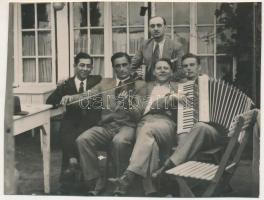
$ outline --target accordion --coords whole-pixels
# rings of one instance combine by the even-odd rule
[[[189,132],[196,122],[200,121],[215,124],[221,127],[226,131],[229,129],[236,115],[243,113],[249,110],[253,104],[252,100],[246,95],[235,87],[227,83],[222,80],[212,79],[205,75],[203,75],[198,77],[196,81],[189,81],[185,83],[179,84],[178,89],[179,92],[184,92],[188,98],[188,102],[184,104],[178,103],[178,122],[177,133],[179,134]]]

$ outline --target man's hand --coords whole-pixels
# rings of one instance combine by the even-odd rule
[[[124,100],[128,98],[128,92],[125,90],[122,91],[122,92],[118,94],[118,98],[120,98],[124,99]]]
[[[177,100],[178,101],[182,104],[185,105],[187,105],[191,99],[187,97],[189,96],[186,95],[189,95],[185,92],[178,92],[180,93],[176,93],[170,94],[168,98],[169,98],[169,101]]]
[[[67,79],[62,79],[57,82],[57,87],[62,85],[65,84],[65,83]]]
[[[135,70],[135,71],[137,74],[138,78],[140,78],[144,79],[145,77],[146,70],[147,66],[145,65],[141,65],[140,67]]]
[[[70,95],[67,95],[63,96],[60,102],[61,105],[65,106],[73,101],[73,97]]]

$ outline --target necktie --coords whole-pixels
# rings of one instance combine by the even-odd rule
[[[145,76],[145,80],[148,81],[152,80],[153,78],[153,70],[155,66],[154,66],[157,61],[158,61],[160,53],[159,44],[160,43],[156,43],[156,45],[152,55],[152,58],[151,67],[148,68],[148,71]]]
[[[159,46],[159,43],[157,43],[154,50],[153,55],[153,59],[154,63],[153,63],[154,65],[159,58],[160,52]]]
[[[117,87],[119,88],[116,88],[115,92],[115,96],[118,97],[118,96],[121,92],[122,91],[122,87],[121,87],[123,84],[122,80],[121,82],[120,80]]]
[[[83,93],[84,91],[84,85],[83,81],[80,82],[79,93]]]

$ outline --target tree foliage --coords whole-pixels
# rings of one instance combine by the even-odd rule
[[[226,47],[228,53],[236,57],[237,61],[237,72],[234,84],[245,92],[251,96],[252,84],[252,80],[253,46],[253,3],[222,3],[219,9],[216,10],[215,14],[217,18],[218,22],[224,24],[224,26],[220,26],[218,29],[221,39],[223,43],[222,45]]]

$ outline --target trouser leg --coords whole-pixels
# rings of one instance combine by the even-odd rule
[[[105,129],[106,128],[96,126],[89,129],[80,135],[76,140],[76,141],[80,156],[80,163],[82,170],[84,178],[84,181],[89,181],[96,178],[100,177],[99,165],[97,157],[97,150],[102,149],[104,149],[111,141],[113,137],[113,133],[109,132]]]
[[[80,131],[75,125],[75,124],[69,121],[64,121],[64,122],[61,127],[60,132],[60,138],[62,150],[62,161],[61,172],[62,174],[64,170],[68,168],[69,163],[69,159],[72,157],[74,157],[78,158],[78,151],[75,142],[75,140],[81,132]]]
[[[212,148],[213,147],[222,140],[222,137],[218,130],[214,127],[205,123],[199,122],[195,124],[195,125],[189,133],[187,133],[186,137],[185,137],[183,142],[180,143],[177,147],[175,151],[170,158],[170,159],[175,165],[179,165],[181,163],[191,159],[200,151],[204,149]]]
[[[145,178],[143,178],[143,187],[146,195],[153,193],[157,191],[157,189],[153,182],[152,181],[152,177],[151,179],[152,172],[158,169],[160,161],[160,150],[158,146],[157,142],[154,142],[153,144],[152,153],[150,157],[149,164],[149,169],[147,170],[147,174]]]
[[[141,122],[138,126],[137,131],[137,136],[135,145],[131,156],[130,163],[129,167],[127,169],[145,178],[144,183],[144,188],[147,193],[153,192],[154,188],[150,179],[151,174],[159,167],[160,161],[160,151],[165,154],[168,154],[168,151],[170,151],[174,143],[174,139],[175,123],[171,120],[165,116],[159,115],[147,115]]]
[[[116,170],[116,175],[117,177],[121,176],[127,167],[129,163],[129,159],[131,155],[135,138],[135,128],[124,126],[119,131],[114,137],[112,141],[112,146],[111,151],[113,160]]]

